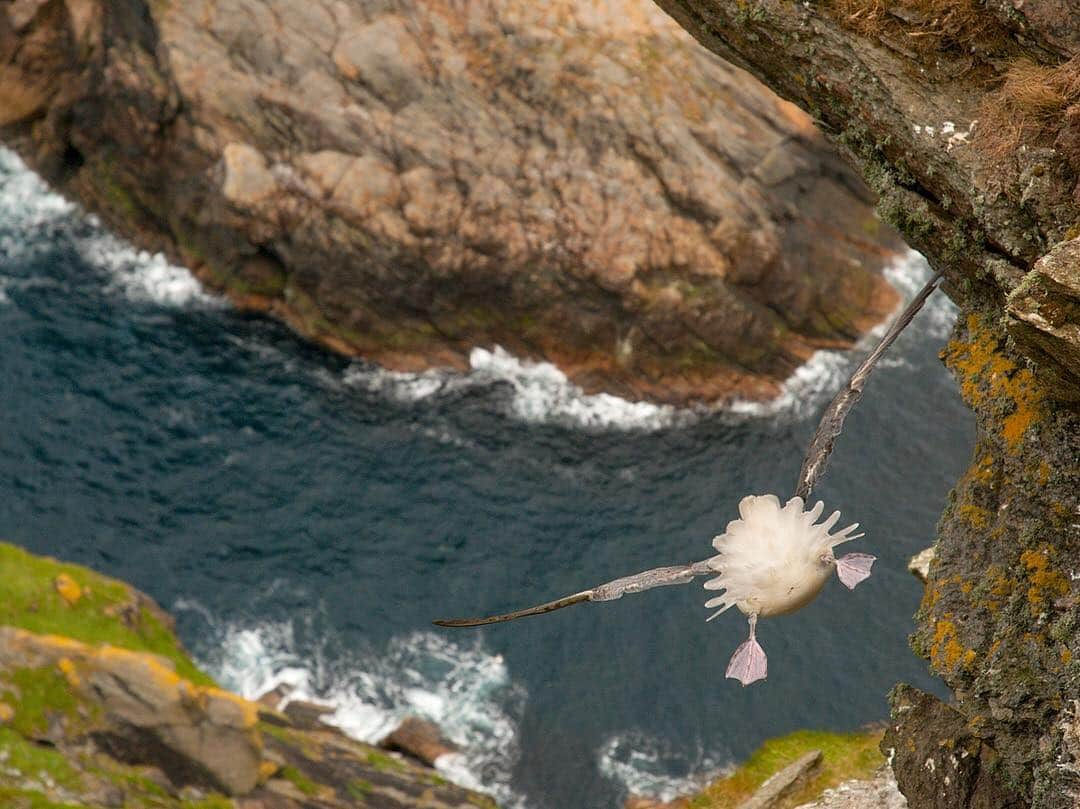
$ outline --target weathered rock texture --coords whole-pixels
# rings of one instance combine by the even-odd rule
[[[870,779],[854,779],[843,783],[833,788],[825,790],[821,797],[813,802],[800,805],[795,809],[907,809],[908,804],[904,796],[899,792],[895,778],[891,768],[884,766]]]
[[[241,305],[271,311],[325,345],[407,370],[436,363],[463,367],[471,346],[501,344],[519,355],[553,361],[584,387],[667,401],[765,396],[817,347],[846,345],[892,310],[896,296],[876,272],[896,242],[871,212],[871,194],[814,131],[810,118],[702,49],[647,0],[559,0],[544,3],[418,2],[411,0],[232,0],[185,2],[22,0],[0,6],[0,135],[50,181],[140,244],[177,257]]]
[[[919,732],[922,720],[946,708],[894,709],[895,733],[915,747],[903,753],[914,762],[941,758],[941,745],[979,744],[997,756],[974,794],[989,795],[989,803],[954,795],[945,803],[935,774],[905,766],[897,769],[899,785],[913,807],[1023,804],[1045,809],[1063,809],[1080,803],[1080,761],[1076,741],[1076,700],[1080,690],[1080,356],[1077,310],[1080,270],[1080,10],[1075,0],[1027,0],[1021,4],[963,0],[754,0],[658,0],[711,50],[748,68],[774,89],[812,113],[880,195],[879,211],[948,278],[947,291],[964,309],[944,357],[977,417],[978,442],[972,467],[955,489],[941,521],[914,646],[956,693],[955,721],[932,739]]]

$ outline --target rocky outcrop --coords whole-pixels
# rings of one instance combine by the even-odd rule
[[[33,556],[0,542],[0,806],[45,809],[79,806],[140,809],[337,809],[368,806],[388,809],[494,807],[490,798],[449,784],[432,769],[343,736],[341,732],[317,720],[315,711],[280,712],[222,690],[193,665],[170,630],[166,615],[147,597],[122,584],[77,567]]]
[[[891,767],[883,766],[871,779],[854,779],[843,783],[833,788],[825,790],[821,797],[811,803],[803,804],[795,809],[907,809],[908,803],[899,791]]]
[[[521,356],[553,361],[583,387],[672,402],[766,396],[817,347],[846,345],[892,310],[897,296],[876,272],[897,242],[870,210],[871,195],[822,141],[808,116],[766,92],[756,81],[705,52],[647,0],[525,3],[242,0],[149,3],[142,0],[23,0],[0,8],[0,136],[51,182],[142,246],[166,251],[244,307],[268,311],[334,349],[407,370],[434,364],[464,367],[472,346],[499,344]]]
[[[813,750],[806,753],[767,779],[749,799],[739,804],[738,809],[777,809],[784,800],[806,784],[821,766],[822,754],[821,750]]]
[[[176,674],[174,666],[164,657],[107,646],[91,646],[64,636],[42,635],[0,625],[0,660],[6,672],[35,672],[37,677],[64,681],[56,684],[74,700],[91,708],[85,717],[71,712],[54,714],[44,731],[46,738],[57,743],[74,736],[92,738],[96,745],[121,761],[156,766],[175,775],[180,786],[190,784],[231,794],[249,793],[259,781],[262,742],[256,729],[258,713],[255,705],[221,689],[196,685]],[[23,696],[17,682],[12,681],[8,695],[16,706]]]
[[[430,766],[434,766],[438,758],[455,752],[456,748],[442,736],[440,729],[434,723],[415,717],[409,717],[391,733],[379,742],[379,746],[385,749],[402,753]]]
[[[1080,417],[1076,279],[1080,268],[1080,29],[1075,1],[1039,0],[1005,4],[943,0],[826,0],[810,3],[759,0],[749,9],[741,0],[658,0],[709,49],[753,71],[776,91],[810,111],[880,195],[879,211],[947,277],[946,289],[963,311],[944,357],[977,419],[978,437],[973,464],[954,490],[941,521],[913,645],[956,694],[955,710],[928,696],[919,711],[894,704],[894,733],[915,748],[903,751],[915,764],[897,767],[898,785],[913,807],[1029,804],[1037,809],[1067,809],[1080,800],[1080,761],[1075,743],[1075,699],[1080,690]],[[951,744],[993,751],[997,765],[980,770],[978,789],[940,802],[947,770],[933,777],[918,768]],[[919,733],[924,719],[949,713],[952,719],[930,734]]]

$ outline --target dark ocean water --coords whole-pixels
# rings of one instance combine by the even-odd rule
[[[906,643],[921,589],[904,567],[908,557],[929,544],[950,484],[967,464],[973,440],[973,424],[936,356],[953,313],[942,296],[932,301],[870,383],[817,494],[868,532],[857,546],[880,557],[871,580],[850,593],[833,580],[813,605],[793,616],[762,623],[758,634],[769,655],[769,680],[745,690],[722,676],[729,656],[746,634],[745,620],[731,613],[708,625],[700,582],[482,630],[437,630],[432,618],[500,611],[560,596],[643,568],[704,558],[745,493],[790,492],[816,417],[850,366],[850,356],[820,353],[791,383],[781,403],[711,414],[690,414],[579,394],[552,367],[524,365],[500,352],[475,352],[471,375],[395,375],[326,355],[267,320],[238,314],[203,292],[185,271],[129,248],[47,190],[8,153],[0,152],[0,535],[31,549],[83,563],[135,583],[177,614],[183,640],[215,675],[250,694],[282,680],[339,706],[337,721],[360,737],[374,740],[410,712],[433,717],[465,748],[448,766],[453,776],[492,789],[506,806],[560,809],[617,807],[629,789],[667,795],[747,754],[765,739],[798,728],[852,729],[886,716],[885,692],[898,680],[937,688]],[[913,254],[890,274],[909,293],[928,272]]]

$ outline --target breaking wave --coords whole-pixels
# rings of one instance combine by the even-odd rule
[[[249,626],[222,625],[193,600],[180,599],[174,611],[196,616],[208,624],[212,638],[200,663],[226,687],[252,699],[281,686],[290,699],[301,699],[335,708],[324,720],[357,740],[375,744],[411,715],[433,721],[460,752],[439,757],[434,765],[446,778],[467,788],[488,793],[508,809],[523,809],[524,801],[510,786],[511,771],[519,756],[518,724],[526,699],[525,689],[512,681],[502,656],[487,652],[479,640],[471,645],[457,645],[429,632],[416,632],[392,639],[383,649],[358,652],[353,648],[328,648],[335,640],[323,627],[315,633],[289,622],[265,623]],[[297,636],[312,634],[310,642]]]
[[[170,263],[163,255],[138,250],[108,232],[97,217],[84,213],[80,208],[53,191],[11,151],[0,147],[0,258],[28,260],[55,250],[58,244],[70,247],[85,261],[110,277],[109,287],[136,302],[178,307],[193,305],[224,305],[223,300],[207,294],[188,269]],[[0,284],[0,304],[8,297],[4,288],[14,283],[11,278]]]
[[[395,372],[364,364],[357,364],[345,373],[345,383],[384,395],[398,402],[409,403],[470,389],[502,387],[509,393],[502,403],[504,414],[527,423],[552,423],[593,429],[654,430],[691,423],[699,416],[695,411],[650,403],[629,401],[610,394],[588,394],[569,380],[565,374],[552,364],[518,359],[497,345],[493,350],[474,348],[470,354],[470,371],[466,373],[437,369],[417,373]]]
[[[725,768],[701,751],[690,757],[683,753],[675,752],[667,742],[649,735],[635,731],[611,737],[597,753],[599,771],[605,776],[617,782],[626,793],[654,799],[665,802],[698,792],[714,779],[723,775]],[[674,777],[671,772],[685,773]]]

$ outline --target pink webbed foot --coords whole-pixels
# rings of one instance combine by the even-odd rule
[[[752,615],[750,619],[750,638],[738,647],[730,660],[726,672],[726,677],[736,679],[745,687],[751,683],[767,678],[767,657],[762,647],[757,643],[755,635],[757,615]]]
[[[850,553],[836,560],[836,569],[838,576],[843,584],[852,590],[861,582],[868,578],[871,574],[871,567],[876,558],[872,555],[860,553]]]

